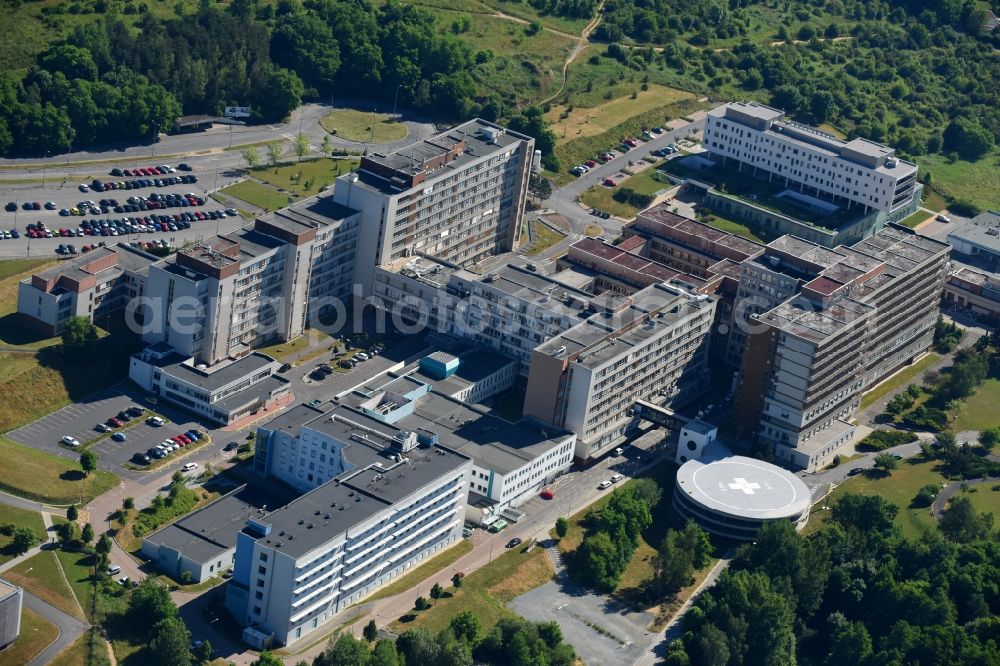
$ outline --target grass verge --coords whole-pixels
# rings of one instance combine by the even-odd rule
[[[272,167],[259,168],[252,171],[253,177],[277,187],[304,196],[316,194],[333,184],[336,177],[356,169],[360,161],[358,158],[337,159],[327,158],[307,159],[299,162]]]
[[[272,185],[251,180],[245,180],[229,186],[220,190],[223,194],[231,196],[246,202],[254,206],[268,211],[272,211],[287,207],[294,202],[295,197],[279,191]]]
[[[116,540],[122,548],[133,553],[138,553],[141,547],[143,537],[170,523],[202,507],[219,497],[221,493],[208,491],[201,487],[193,489],[185,487],[171,503],[166,501],[158,511],[151,506],[139,511],[129,510],[115,535]]]
[[[89,652],[89,632],[86,632],[58,655],[50,662],[49,666],[88,666]],[[98,654],[104,655],[106,649],[106,645],[104,639],[98,638],[98,643],[96,647]]]
[[[0,652],[0,666],[22,666],[28,663],[50,644],[58,638],[59,630],[56,626],[34,611],[25,607],[22,611],[21,617],[20,632],[16,640]],[[77,662],[81,664],[86,662]]]
[[[650,84],[647,90],[637,91],[634,99],[629,96],[619,97],[591,107],[575,106],[570,112],[564,105],[553,105],[545,118],[552,123],[551,128],[557,138],[557,144],[562,144],[577,138],[598,135],[611,129],[628,119],[678,101],[695,98],[692,93],[656,84]]]
[[[459,559],[473,550],[473,545],[468,539],[463,539],[452,547],[426,561],[365,599],[365,602],[386,598],[405,591],[437,572],[441,572]]]
[[[11,461],[4,465],[4,470],[0,477],[0,489],[36,501],[59,505],[86,502],[117,485],[118,477],[100,469],[86,477],[78,463],[29,447],[21,445],[0,436],[0,459]]]
[[[909,228],[914,228],[925,221],[934,217],[934,214],[921,210],[919,210],[899,222],[900,224]]]
[[[957,432],[968,430],[982,430],[1000,425],[1000,413],[996,410],[1000,404],[1000,380],[994,379],[988,379],[978,387],[973,395],[968,398],[957,408],[950,411],[949,416],[952,420],[951,429]]]
[[[953,160],[946,156],[937,154],[916,158],[922,173],[931,173],[933,180],[932,188],[947,197],[970,202],[980,209],[1000,209],[1000,189],[996,186],[1000,181],[1000,150],[996,149],[976,162]],[[925,205],[932,210],[940,210],[930,202],[930,197],[926,197]]]
[[[46,531],[41,515],[37,512],[13,507],[6,505],[0,505],[0,526],[27,527],[31,529],[41,541],[46,540]],[[0,564],[12,559],[17,555],[10,549],[11,537],[0,532]]]
[[[548,554],[541,548],[535,548],[528,552],[522,547],[504,553],[485,566],[465,577],[460,588],[447,588],[446,596],[434,602],[430,609],[420,612],[411,612],[390,625],[394,631],[403,631],[413,628],[425,628],[435,633],[447,627],[451,619],[457,614],[467,610],[473,612],[480,621],[483,632],[488,632],[501,618],[515,616],[504,604],[515,597],[543,584],[552,578],[554,571]]]
[[[563,240],[565,236],[549,227],[549,226],[536,220],[533,220],[528,223],[532,226],[534,240],[529,247],[522,252],[525,256],[535,256]]]
[[[407,133],[407,129],[403,123],[393,120],[390,114],[361,111],[350,109],[340,109],[329,113],[320,120],[320,125],[328,132],[346,140],[358,142],[382,143],[404,139]]]
[[[941,359],[937,354],[929,353],[917,362],[901,370],[863,395],[860,405],[861,410],[866,409],[888,395],[913,383],[916,377]]]
[[[4,576],[12,582],[24,588],[50,604],[85,622],[86,618],[81,613],[81,609],[73,590],[67,583],[60,568],[55,551],[48,550],[39,553],[5,572]]]

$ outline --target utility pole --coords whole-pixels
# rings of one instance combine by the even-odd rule
[[[403,84],[399,84],[396,88],[394,96],[393,115],[394,120],[396,117],[397,109],[398,93],[402,85]]]
[[[153,124],[154,130],[152,138],[151,151],[151,159],[153,158],[155,151],[155,144],[157,140],[158,134],[158,125],[155,121]]]
[[[45,153],[45,161],[43,161],[43,174],[42,189],[45,189],[46,179],[47,160],[49,157],[50,151],[47,150]]]

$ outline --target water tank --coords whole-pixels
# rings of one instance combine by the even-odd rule
[[[533,156],[532,164],[532,168],[535,172],[539,172],[541,169],[541,160],[542,154],[540,150],[535,150]]]

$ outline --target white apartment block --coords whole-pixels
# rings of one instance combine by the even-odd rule
[[[456,264],[469,265],[515,246],[519,235],[534,147],[534,139],[476,118],[429,139],[385,155],[372,154],[362,157],[358,171],[337,178],[334,200],[350,209],[360,210],[362,223],[358,244],[356,278],[366,296],[371,294],[375,267],[420,253],[432,255]]]
[[[865,211],[874,210],[890,213],[904,206],[912,200],[915,193],[917,165],[896,157],[894,149],[862,138],[845,141],[815,128],[785,119],[785,112],[753,102],[733,102],[710,111],[706,119],[702,144],[712,158],[722,162],[732,161],[769,175],[770,179],[784,179],[787,184],[833,199],[834,203],[842,201],[865,207]]]
[[[336,463],[350,469],[273,512],[262,510],[250,517],[237,537],[233,576],[226,589],[226,607],[245,628],[245,641],[261,645],[260,637],[270,637],[283,646],[328,628],[328,623],[338,612],[358,602],[425,559],[460,540],[471,460],[462,454],[438,445],[417,446],[415,437],[401,437],[389,442],[361,440],[360,435],[339,453],[353,460]]]
[[[18,314],[26,325],[50,336],[60,334],[67,320],[74,315],[105,324],[104,318],[123,310],[130,300],[143,295],[150,265],[159,261],[158,257],[124,244],[102,247],[21,280],[18,286]]]
[[[213,237],[185,248],[150,267],[144,310],[144,341],[152,344],[164,342],[181,354],[210,365],[227,358],[238,357],[259,346],[300,336],[307,326],[309,317],[329,310],[333,299],[347,300],[351,293],[360,213],[343,208],[328,196],[312,199],[256,220],[253,225],[230,234]]]
[[[708,386],[708,348],[716,301],[708,296],[692,293],[669,283],[656,283],[624,298],[607,294],[592,302],[590,314],[587,319],[537,347],[532,354],[525,403],[525,413],[577,433],[576,457],[582,459],[598,456],[619,443],[632,417],[631,408],[639,398],[660,405],[676,405],[698,397]]]

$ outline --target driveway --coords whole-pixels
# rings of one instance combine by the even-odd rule
[[[75,641],[88,629],[89,625],[67,614],[28,592],[24,591],[23,605],[41,615],[46,619],[56,625],[59,634],[55,641],[47,646],[40,654],[27,664],[27,666],[42,666],[51,662],[57,654],[61,652]]]

